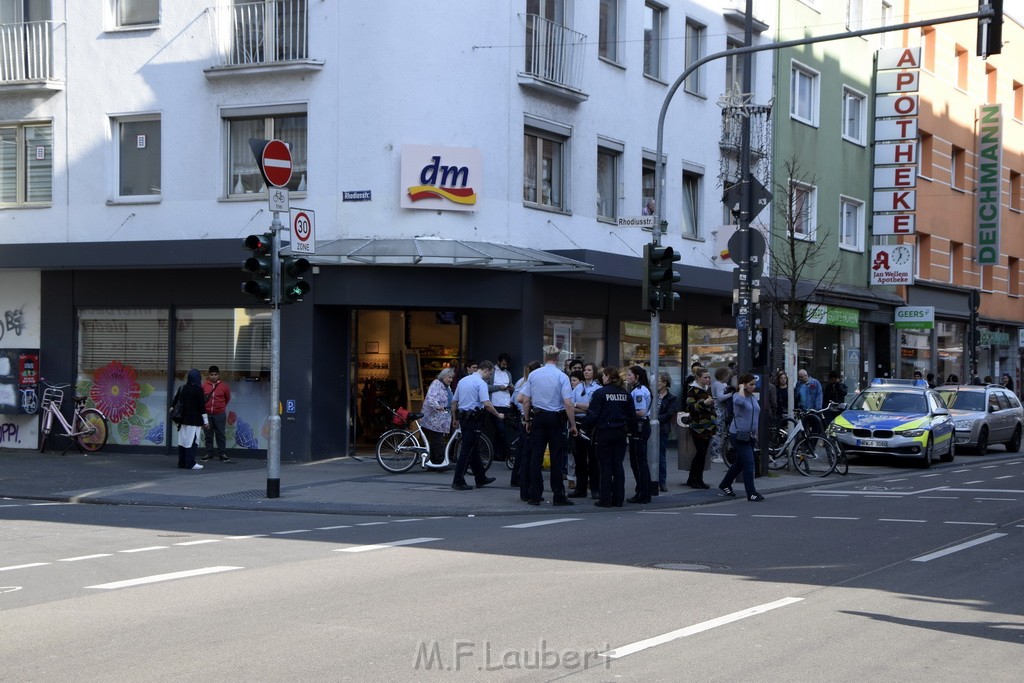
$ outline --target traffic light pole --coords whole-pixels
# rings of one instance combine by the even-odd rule
[[[699,59],[685,69],[668,89],[659,114],[657,129],[657,143],[655,161],[655,211],[652,244],[660,247],[664,210],[665,181],[663,163],[664,131],[668,108],[677,91],[689,76],[702,66],[712,61],[727,57],[741,57],[764,51],[774,51],[793,47],[950,23],[974,19],[981,20],[979,27],[979,37],[984,30],[986,37],[992,35],[990,22],[1002,20],[1001,5],[981,4],[986,0],[981,0],[977,12],[853,31],[848,31],[820,36],[756,45],[747,44],[741,47],[711,54]],[[656,462],[660,445],[660,431],[657,416],[659,404],[657,385],[660,343],[659,312],[654,309],[651,314],[651,379],[654,385],[650,412],[652,433],[648,446],[648,462]],[[740,163],[745,163],[749,173],[741,177],[742,190],[745,194],[740,208],[749,215],[750,195],[749,170],[749,154]],[[753,354],[749,343],[739,345],[748,347],[740,357],[752,358]],[[752,17],[751,2],[747,1],[747,21],[749,26]],[[744,82],[748,83],[751,69],[745,67]],[[986,54],[995,54],[995,50],[989,49]],[[749,123],[745,132],[749,140]]]
[[[284,228],[278,211],[274,211],[271,227],[272,236],[271,334],[270,382],[271,386],[267,467],[267,498],[280,498],[280,440],[281,420],[279,412],[280,382],[281,326],[280,322],[281,302],[280,284],[281,280],[281,261],[279,257],[281,245],[281,233]]]

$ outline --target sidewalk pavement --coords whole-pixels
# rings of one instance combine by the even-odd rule
[[[236,459],[231,463],[209,460],[200,471],[178,470],[176,455],[108,453],[63,455],[20,450],[0,450],[0,498],[107,504],[393,516],[451,516],[559,513],[565,514],[604,513],[609,511],[594,507],[592,499],[576,499],[573,507],[553,508],[545,471],[546,502],[537,508],[520,501],[518,488],[510,488],[510,471],[503,462],[495,462],[488,473],[498,480],[483,489],[456,491],[451,488],[452,473],[414,469],[404,474],[385,473],[371,453],[306,463],[284,462],[280,468],[280,498],[268,499],[266,459]],[[713,488],[705,491],[682,486],[686,474],[669,466],[669,492],[656,496],[650,505],[630,505],[614,510],[660,510],[726,501],[715,487],[725,472],[725,465],[716,462],[704,478]],[[848,485],[874,477],[897,475],[904,470],[886,466],[851,467],[849,476],[832,475],[823,479],[784,471],[757,478],[757,489],[768,498],[780,491],[836,484]],[[626,464],[627,496],[632,495],[633,483]],[[742,500],[742,480],[733,486]]]

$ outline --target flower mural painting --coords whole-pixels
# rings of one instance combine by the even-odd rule
[[[141,397],[141,388],[137,380],[137,374],[134,368],[115,360],[105,367],[98,369],[94,376],[93,383],[89,391],[89,397],[92,402],[111,422],[116,424],[136,413],[136,401]]]

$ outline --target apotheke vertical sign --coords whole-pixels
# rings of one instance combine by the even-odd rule
[[[875,138],[873,197],[874,212],[872,230],[874,235],[909,235],[915,233],[916,185],[916,165],[918,160],[917,129],[920,47],[879,50],[876,61]]]

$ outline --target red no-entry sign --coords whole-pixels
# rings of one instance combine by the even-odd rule
[[[274,139],[268,142],[262,152],[262,165],[265,177],[269,184],[278,187],[285,187],[292,177],[292,161],[289,149],[282,141]]]

